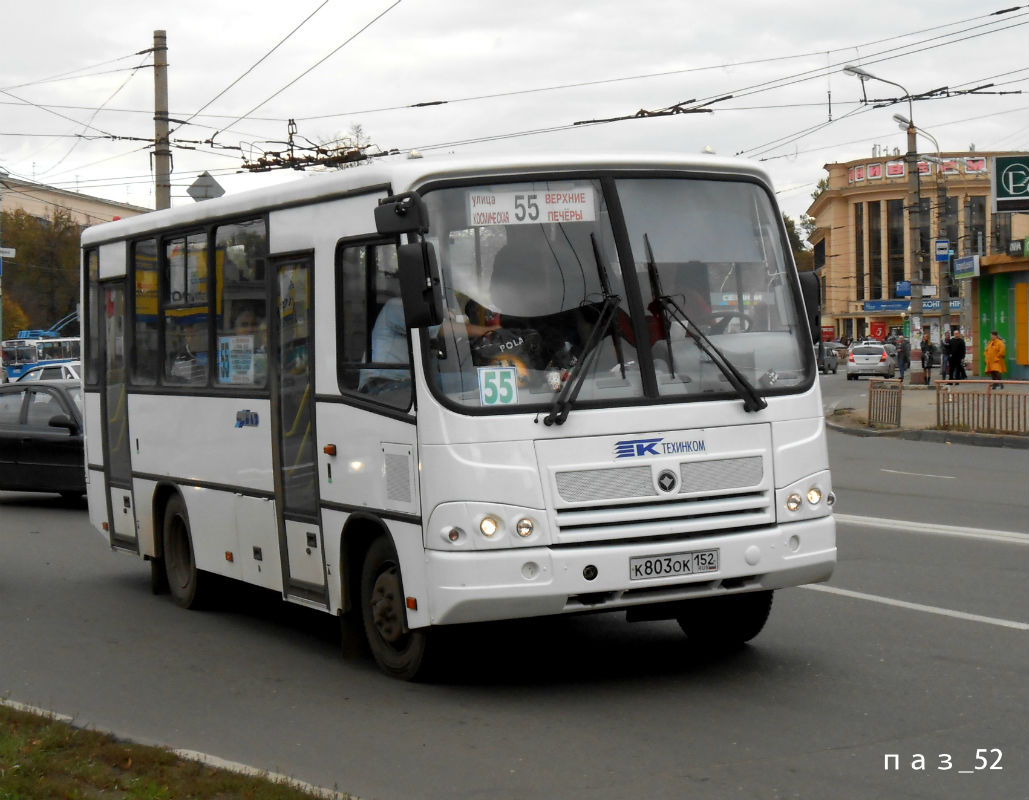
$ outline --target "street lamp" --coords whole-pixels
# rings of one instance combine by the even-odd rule
[[[922,310],[922,278],[924,254],[919,244],[920,234],[920,177],[918,173],[917,138],[916,127],[913,121],[913,105],[911,93],[901,84],[872,74],[862,68],[849,64],[843,67],[843,72],[861,79],[863,89],[866,81],[875,80],[895,86],[902,90],[909,106],[909,115],[907,119],[907,152],[905,157],[908,173],[909,201],[909,241],[912,254],[918,249],[917,276],[914,262],[910,271],[911,292],[910,307],[913,328],[920,327]]]

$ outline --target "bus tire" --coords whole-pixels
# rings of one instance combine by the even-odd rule
[[[684,613],[677,617],[677,622],[690,641],[697,645],[718,649],[730,649],[741,646],[755,637],[761,632],[769,616],[773,598],[773,590],[765,590],[691,600],[684,604]]]
[[[391,544],[387,538],[380,536],[372,542],[364,558],[361,572],[360,595],[361,614],[369,647],[380,669],[389,676],[404,680],[412,680],[424,674],[429,633],[426,629],[409,630],[406,625],[406,611],[398,560]]]
[[[163,541],[163,563],[169,591],[175,603],[181,607],[188,609],[201,607],[204,593],[205,576],[196,566],[189,521],[184,501],[177,493],[170,498],[165,509],[162,531]]]

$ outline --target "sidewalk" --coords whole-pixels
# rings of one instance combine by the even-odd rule
[[[911,440],[1029,449],[1029,436],[994,434],[936,429],[937,417],[937,389],[934,381],[933,386],[911,385],[905,381],[902,392],[901,409],[901,427],[868,426],[867,392],[863,408],[837,408],[833,413],[826,416],[826,427],[832,430],[851,435],[867,437],[887,437]],[[1029,392],[1029,386],[1024,384],[1010,385],[1002,391]]]

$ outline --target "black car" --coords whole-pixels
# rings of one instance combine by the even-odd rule
[[[81,386],[77,380],[54,380],[24,383],[16,382],[0,386],[0,490],[55,492],[67,497],[78,497],[86,492],[85,477]]]

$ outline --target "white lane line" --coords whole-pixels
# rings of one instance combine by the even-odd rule
[[[893,474],[940,479],[956,479],[956,476],[930,474],[910,472],[888,469],[884,468],[880,468],[880,471]]]
[[[902,520],[883,519],[863,516],[834,513],[834,517],[837,522],[865,527],[896,531],[901,533],[908,532],[960,537],[1029,545],[1029,533],[963,527]]]
[[[872,595],[824,585],[807,584],[799,588],[829,593],[851,598],[865,600],[891,606],[928,613],[969,621],[977,622],[1024,631],[1029,631],[1029,623],[1025,623],[973,614],[947,609]]]

